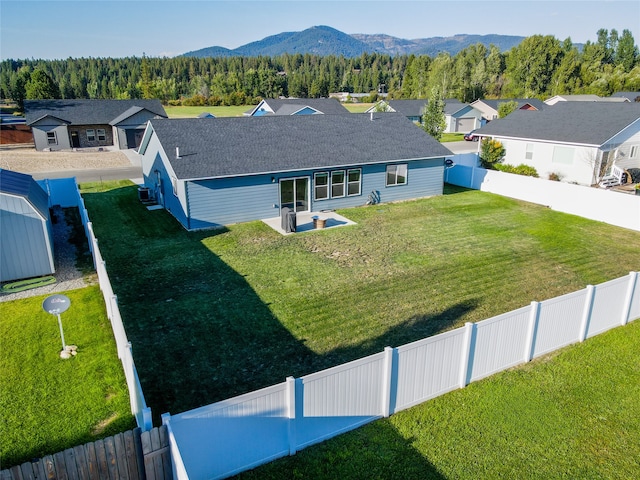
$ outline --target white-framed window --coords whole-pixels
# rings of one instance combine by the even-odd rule
[[[528,160],[532,160],[533,158],[534,148],[534,144],[532,143],[527,143],[526,146],[525,159]]]
[[[48,145],[58,145],[56,133],[55,131],[50,131],[48,132],[47,133],[47,141]]]
[[[573,147],[555,146],[553,152],[552,163],[569,165],[573,164],[575,150]]]
[[[361,195],[361,169],[350,169],[347,173],[347,195],[352,196]]]
[[[395,165],[388,165],[386,169],[386,186],[390,186],[405,185],[407,182],[407,164],[399,164]]]
[[[96,131],[98,140],[101,141],[106,141],[106,133],[104,129],[97,129]]]
[[[96,140],[95,133],[95,129],[87,129],[86,132],[87,137],[87,141],[94,141]]]
[[[324,200],[329,198],[329,174],[326,172],[319,172],[314,174],[314,196],[315,200]]]
[[[331,198],[345,197],[345,170],[339,170],[337,171],[331,171]]]
[[[633,145],[632,147],[631,145],[629,157],[632,158],[636,158],[638,155],[639,148],[637,145]]]

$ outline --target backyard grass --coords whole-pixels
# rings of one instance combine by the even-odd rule
[[[0,425],[0,458],[4,468],[136,427],[130,411],[129,397],[122,367],[118,358],[110,324],[107,318],[99,287],[95,286],[63,293],[71,299],[71,307],[61,315],[66,344],[78,346],[77,356],[62,361],[59,356],[62,344],[56,316],[45,313],[41,305],[46,296],[0,303],[0,410],[2,414]]]
[[[218,230],[187,232],[166,211],[148,211],[137,199],[137,188],[128,182],[81,185],[82,191],[120,306],[147,402],[157,418],[163,412],[177,413],[283,381],[289,375],[300,376],[425,337],[528,305],[533,300],[543,300],[628,274],[640,268],[639,233],[483,192],[447,187],[444,196],[393,204],[368,206],[339,211],[358,225],[283,237],[261,222],[243,223]],[[615,262],[609,253],[615,245]]]
[[[194,118],[204,112],[208,112],[218,117],[228,117],[243,116],[243,113],[250,110],[257,105],[243,105],[241,106],[164,106],[166,112],[169,118]],[[352,113],[362,113],[375,104],[369,103],[356,103],[352,104],[346,103],[343,106]]]
[[[196,118],[200,114],[204,112],[210,113],[217,117],[231,117],[242,116],[244,112],[248,111],[255,107],[255,105],[243,105],[239,106],[163,106],[169,118]]]
[[[342,478],[347,479],[449,479],[468,480],[500,478],[542,480],[563,478],[625,480],[640,477],[640,323],[636,321],[527,364],[493,376],[366,426],[241,475],[242,479]]]

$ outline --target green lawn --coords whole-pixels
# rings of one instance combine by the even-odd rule
[[[242,116],[244,112],[248,111],[255,107],[255,105],[244,105],[240,106],[163,106],[169,118],[196,118],[200,113],[207,112],[219,117],[229,117]]]
[[[464,141],[464,134],[460,133],[443,133],[442,137],[440,141],[444,143],[447,142],[451,142]]]
[[[61,315],[66,344],[78,346],[77,356],[62,361],[59,356],[62,345],[56,316],[43,312],[42,304],[46,296],[0,303],[0,410],[2,417],[0,424],[0,456],[3,469],[28,460],[111,435],[135,427],[135,421],[131,415],[128,392],[122,367],[117,355],[115,343],[99,288],[94,286],[64,293],[71,299],[71,307]]]
[[[165,110],[169,118],[196,118],[200,113],[207,112],[211,113],[217,117],[227,117],[242,116],[244,112],[252,109],[256,105],[244,105],[240,106],[199,106],[195,107],[185,106],[164,106]],[[367,103],[358,103],[356,104],[343,104],[344,107],[352,113],[362,113],[374,104]]]
[[[122,182],[82,185],[84,197],[118,298],[147,401],[157,416],[165,412],[176,413],[283,381],[288,375],[299,376],[381,351],[386,345],[397,346],[517,308],[621,276],[640,267],[640,234],[491,194],[447,186],[446,195],[416,201],[356,208],[340,211],[358,225],[283,237],[259,221],[235,225],[219,230],[187,233],[166,211],[148,211],[137,199],[136,186]],[[615,246],[618,261],[611,261],[611,245]]]
[[[640,477],[640,320],[529,363],[493,376],[366,426],[239,476],[244,479],[303,479],[442,479],[474,480],[479,479],[593,479],[626,480]]]

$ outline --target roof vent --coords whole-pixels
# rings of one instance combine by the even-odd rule
[[[180,159],[181,158],[180,155],[179,147],[176,147],[176,159]]]
[[[370,120],[373,121],[373,111],[371,111],[370,114]]]

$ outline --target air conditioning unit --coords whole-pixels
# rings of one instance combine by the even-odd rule
[[[140,201],[144,203],[144,202],[148,202],[152,201],[152,197],[150,189],[147,187],[139,187],[138,190],[138,196]]]

